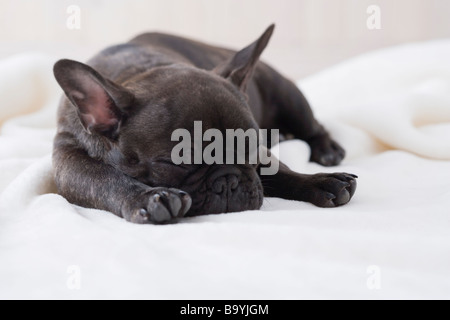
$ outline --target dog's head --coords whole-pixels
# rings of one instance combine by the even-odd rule
[[[210,71],[202,70],[183,64],[175,64],[154,68],[120,83],[114,82],[87,65],[72,60],[61,60],[55,64],[54,71],[56,79],[77,112],[80,122],[80,129],[102,139],[94,139],[108,145],[105,153],[101,155],[103,161],[148,186],[177,188],[189,193],[193,201],[189,215],[220,213],[259,209],[262,205],[263,193],[261,182],[257,172],[257,164],[247,161],[242,164],[227,164],[227,160],[207,163],[196,158],[211,147],[212,142],[204,141],[199,143],[195,125],[201,122],[201,139],[218,143],[219,137],[202,136],[208,129],[216,129],[222,133],[225,140],[227,129],[259,130],[248,104],[245,91],[257,62],[272,34],[274,26],[270,26],[257,41],[235,54],[233,58]],[[183,149],[180,153],[174,152],[180,144],[180,137],[172,134],[184,128],[191,143],[188,149]],[[173,160],[174,153],[186,157],[190,152],[192,164],[175,164]],[[217,157],[217,148],[211,154]]]

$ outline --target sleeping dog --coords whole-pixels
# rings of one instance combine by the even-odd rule
[[[58,111],[58,130],[54,141],[53,164],[58,192],[72,203],[85,207],[107,210],[133,223],[169,223],[186,216],[255,210],[261,207],[264,196],[309,202],[320,207],[337,207],[349,202],[356,189],[356,175],[343,173],[306,175],[294,172],[282,163],[277,163],[278,171],[271,175],[261,175],[261,170],[271,164],[259,162],[174,164],[172,154],[177,142],[173,138],[173,132],[179,128],[193,133],[195,123],[201,121],[203,130],[213,128],[223,132],[229,129],[278,129],[281,134],[306,141],[311,149],[311,160],[325,166],[339,165],[346,153],[314,117],[306,99],[295,85],[259,59],[274,30],[273,24],[255,42],[238,52],[166,34],[148,33],[138,36],[127,43],[105,49],[85,64],[70,60],[59,60],[54,67],[54,76],[64,92]],[[278,161],[271,155],[271,161]]]

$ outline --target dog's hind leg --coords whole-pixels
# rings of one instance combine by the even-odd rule
[[[326,130],[315,118],[311,108],[308,102],[296,85],[265,64],[261,63],[258,67],[255,73],[255,79],[262,102],[263,106],[263,112],[262,127],[273,128],[277,128],[286,136],[291,134],[294,138],[302,140],[308,143],[311,149],[311,154],[310,161],[316,162],[325,166],[332,166],[337,165],[342,161],[345,156],[345,151],[339,144],[332,139]]]

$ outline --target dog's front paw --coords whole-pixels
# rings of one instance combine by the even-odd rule
[[[341,206],[347,204],[353,196],[357,186],[356,175],[344,173],[335,173],[331,174],[318,174],[311,176],[310,185],[310,202],[319,207],[323,207],[328,208]]]
[[[308,143],[311,149],[311,154],[310,161],[315,162],[324,166],[335,166],[341,163],[345,156],[345,151],[338,143],[331,139],[328,134],[324,134],[313,138],[308,141]]]
[[[128,205],[123,218],[133,223],[144,224],[154,223],[152,224],[163,224],[173,222],[185,215],[191,207],[192,201],[191,197],[185,192],[179,189],[167,188],[155,188],[150,191],[142,195],[137,199],[133,199],[131,204]]]

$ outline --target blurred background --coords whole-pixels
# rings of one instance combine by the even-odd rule
[[[157,31],[172,33],[236,49],[243,47],[257,38],[270,23],[277,23],[276,32],[263,58],[291,78],[298,79],[309,75],[345,59],[370,50],[403,43],[450,37],[450,1],[446,0],[144,0],[0,0],[0,58],[27,51],[41,51],[61,57],[85,60],[107,45],[123,42],[142,32]],[[379,28],[369,30],[367,23],[376,12],[367,10],[374,5],[379,7]]]

